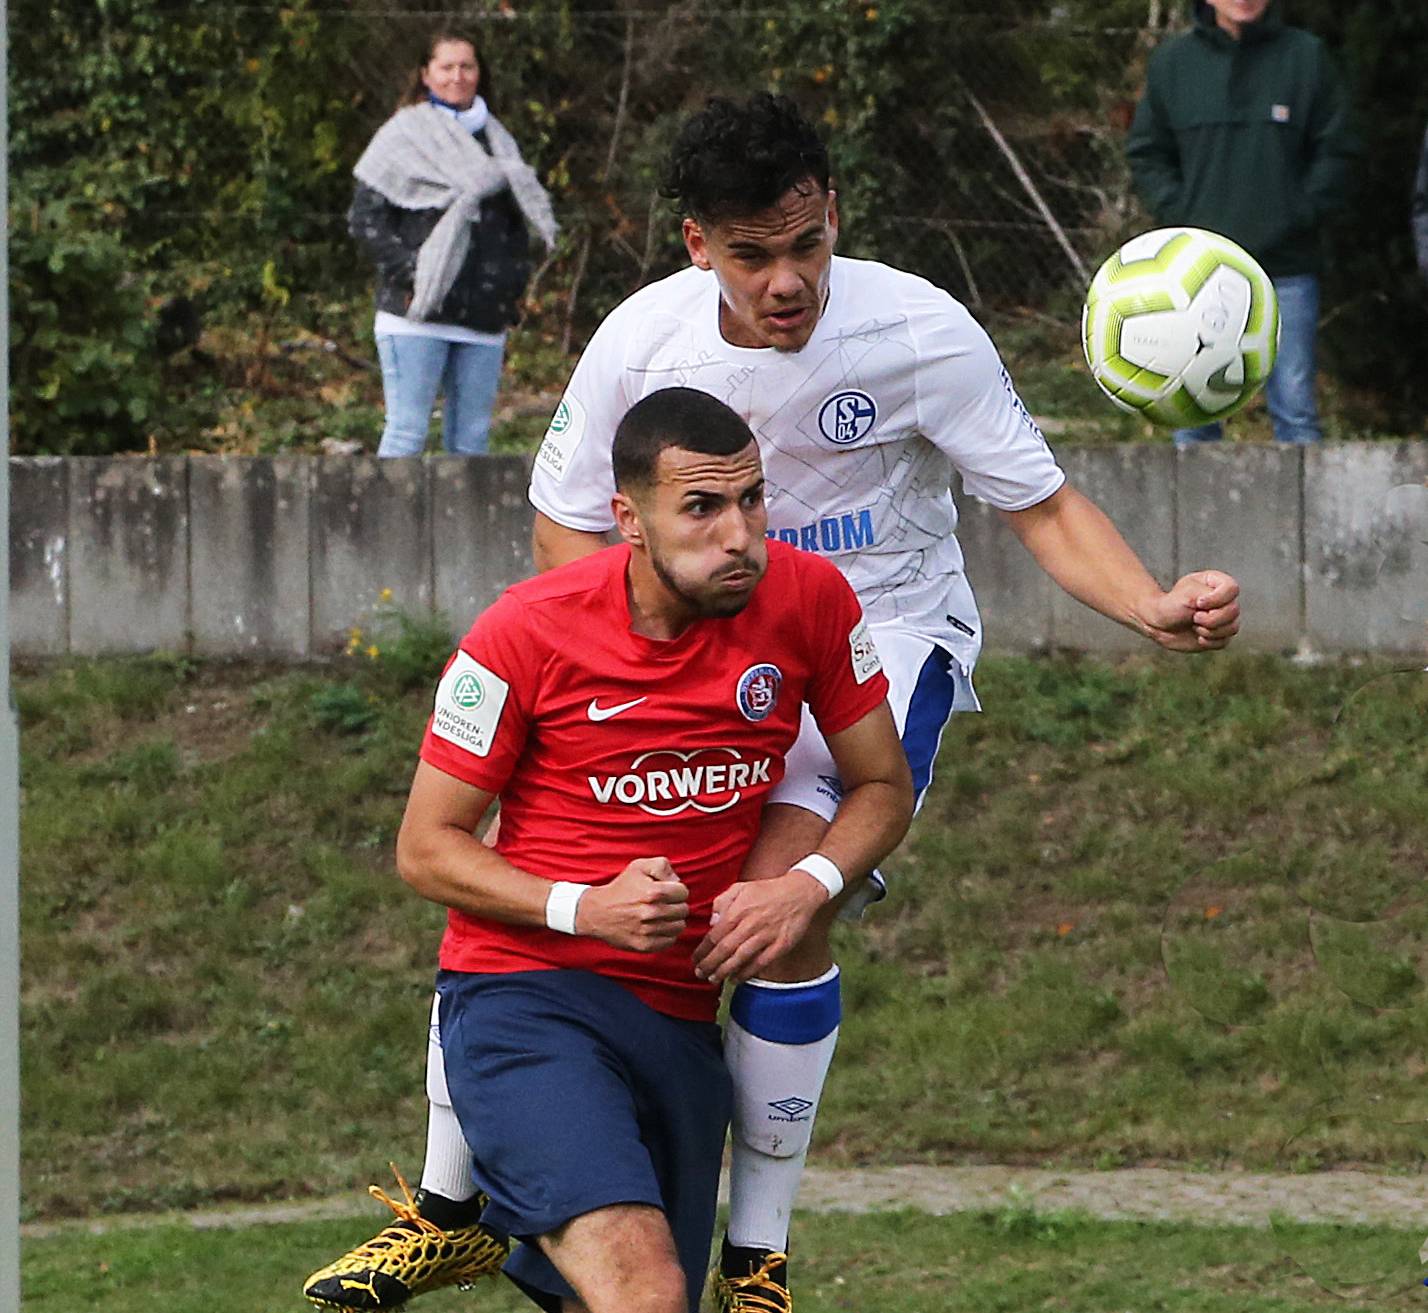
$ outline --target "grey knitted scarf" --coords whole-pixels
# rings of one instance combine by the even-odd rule
[[[354,168],[355,177],[404,209],[444,208],[445,212],[418,252],[412,303],[406,317],[422,321],[437,310],[454,282],[469,249],[471,223],[479,215],[480,202],[508,185],[523,215],[549,247],[553,245],[557,229],[549,197],[533,170],[523,161],[514,139],[493,115],[484,126],[491,150],[487,151],[451,114],[428,103],[402,107],[378,130]]]

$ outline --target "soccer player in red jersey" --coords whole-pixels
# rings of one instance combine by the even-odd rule
[[[450,908],[437,977],[445,1077],[487,1202],[482,1224],[523,1240],[504,1269],[541,1307],[566,1313],[687,1313],[698,1306],[712,1236],[718,1175],[732,1097],[715,1020],[720,980],[735,971],[730,960],[786,951],[843,885],[873,868],[902,838],[914,808],[911,775],[886,699],[887,683],[852,590],[833,565],[766,538],[761,458],[749,427],[721,402],[696,390],[659,391],[629,410],[614,439],[615,514],[623,544],[516,586],[477,619],[440,681],[397,846],[399,873],[419,893]],[[736,884],[807,703],[837,762],[845,793],[819,847],[773,880]],[[493,848],[474,836],[498,796],[502,822]],[[716,920],[720,967],[708,966]]]

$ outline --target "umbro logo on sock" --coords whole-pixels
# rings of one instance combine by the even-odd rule
[[[813,1102],[796,1096],[792,1096],[772,1102],[767,1105],[781,1115],[777,1116],[770,1115],[769,1120],[793,1122],[805,1121],[809,1120],[808,1112],[814,1107]]]

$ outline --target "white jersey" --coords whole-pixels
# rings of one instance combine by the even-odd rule
[[[769,535],[830,558],[849,579],[871,623],[896,622],[948,649],[970,671],[981,645],[981,625],[955,533],[957,517],[949,486],[955,468],[967,492],[1000,508],[1017,511],[1044,501],[1062,485],[1065,477],[1018,396],[989,338],[959,302],[923,279],[878,263],[834,257],[827,305],[808,343],[797,352],[733,347],[719,333],[719,288],[714,274],[691,267],[635,293],[605,318],[578,363],[534,463],[529,495],[535,508],[566,528],[601,533],[613,527],[611,445],[616,426],[628,407],[654,391],[678,385],[703,390],[725,402],[748,422],[759,442],[766,477]]]

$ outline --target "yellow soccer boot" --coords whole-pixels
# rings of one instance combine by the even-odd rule
[[[394,1200],[374,1184],[368,1192],[393,1210],[396,1219],[373,1237],[311,1275],[304,1284],[304,1295],[319,1308],[346,1310],[385,1310],[398,1308],[414,1296],[445,1287],[469,1285],[478,1278],[498,1274],[508,1254],[510,1242],[475,1221],[451,1226],[450,1218],[440,1218],[445,1227],[423,1215],[424,1192],[413,1195],[404,1177],[391,1165],[405,1201]],[[479,1194],[462,1213],[475,1219],[487,1200]]]

